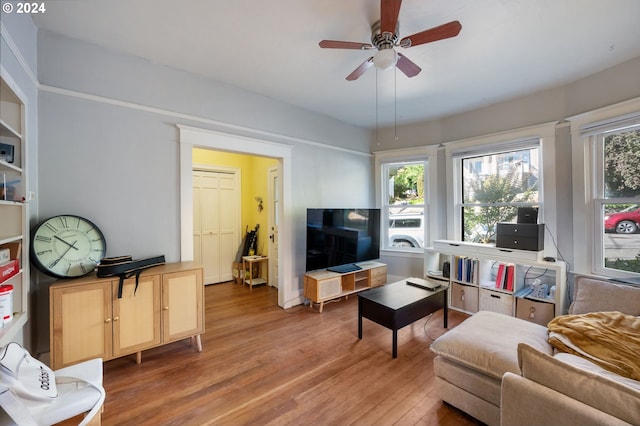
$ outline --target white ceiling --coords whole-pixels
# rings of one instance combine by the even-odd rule
[[[153,62],[190,71],[359,126],[370,127],[392,124],[396,115],[398,124],[434,119],[568,83],[636,57],[640,57],[640,0],[404,0],[399,14],[400,38],[454,20],[461,21],[462,29],[458,37],[399,50],[422,68],[422,72],[410,80],[398,70],[394,85],[394,71],[378,72],[372,68],[356,81],[346,81],[345,77],[371,55],[373,51],[322,49],[317,44],[322,39],[370,42],[370,25],[379,18],[380,2],[376,0],[58,0],[46,2],[46,13],[33,16],[38,27],[148,59]],[[394,91],[397,97],[394,110]]]

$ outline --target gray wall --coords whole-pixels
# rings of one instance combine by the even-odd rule
[[[179,261],[179,153],[177,123],[293,144],[294,224],[296,230],[304,229],[304,209],[308,206],[340,205],[346,203],[370,207],[373,202],[371,163],[368,149],[371,133],[231,86],[220,84],[195,75],[151,63],[43,31],[38,38],[39,80],[43,86],[40,96],[41,155],[39,188],[41,204],[39,214],[42,218],[61,213],[76,213],[94,220],[106,235],[109,255],[130,254],[137,257],[161,253],[170,261]],[[348,150],[328,149],[322,144],[345,146]],[[302,272],[303,265],[297,265],[296,270]]]

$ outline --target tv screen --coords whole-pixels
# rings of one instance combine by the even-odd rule
[[[309,208],[307,215],[306,271],[336,267],[345,265],[349,266],[356,263],[379,258],[380,242],[380,209],[369,209],[347,208],[335,209]]]

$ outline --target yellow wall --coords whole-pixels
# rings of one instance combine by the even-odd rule
[[[258,240],[258,254],[267,254],[268,222],[267,206],[269,202],[268,197],[268,169],[277,165],[279,160],[270,158],[203,149],[194,148],[192,154],[192,164],[197,165],[219,166],[223,167],[236,168],[241,169],[241,235],[243,239],[247,230],[253,230],[259,223]],[[262,197],[264,210],[258,212],[258,203],[254,197]]]

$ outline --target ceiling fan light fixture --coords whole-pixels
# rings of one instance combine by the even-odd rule
[[[396,64],[398,57],[394,49],[392,47],[387,49],[383,49],[378,51],[373,58],[373,61],[376,68],[380,70],[387,70],[393,68]]]

